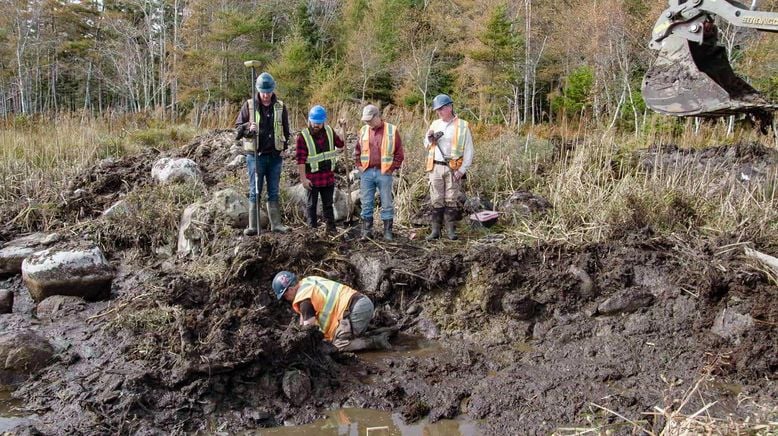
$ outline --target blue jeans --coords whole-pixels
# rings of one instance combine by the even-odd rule
[[[360,179],[360,189],[362,210],[360,215],[364,219],[372,219],[374,208],[374,201],[376,189],[379,191],[381,202],[381,219],[384,221],[393,219],[394,210],[392,190],[393,174],[382,174],[380,169],[376,168],[369,168],[362,172]]]
[[[249,201],[253,203],[257,202],[257,191],[261,200],[261,195],[265,181],[267,184],[267,198],[268,202],[279,202],[279,196],[280,179],[283,161],[280,155],[275,153],[263,154],[259,155],[259,165],[256,165],[254,154],[246,154],[247,167],[249,180]],[[255,171],[258,171],[258,180],[256,188],[254,183]]]

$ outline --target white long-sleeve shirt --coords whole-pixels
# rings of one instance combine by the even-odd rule
[[[452,147],[452,140],[454,136],[456,128],[456,122],[456,117],[447,123],[440,119],[434,120],[427,131],[431,130],[434,132],[443,131],[444,135],[437,141],[438,146],[433,146],[435,151],[434,160],[444,161],[451,157]],[[468,126],[465,133],[465,144],[463,155],[463,163],[459,171],[465,174],[472,163],[474,152],[473,140],[471,132]],[[425,131],[424,144],[425,149],[429,149],[430,143]],[[442,149],[445,156],[440,153]]]

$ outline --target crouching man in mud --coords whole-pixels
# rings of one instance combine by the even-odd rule
[[[388,333],[370,336],[365,335],[368,325],[374,314],[374,305],[368,297],[343,284],[317,276],[309,276],[298,281],[296,274],[286,271],[282,271],[276,274],[272,282],[272,288],[278,300],[284,299],[290,302],[294,311],[300,315],[300,325],[316,325],[323,332],[325,340],[329,341],[340,351],[357,351],[389,348]]]

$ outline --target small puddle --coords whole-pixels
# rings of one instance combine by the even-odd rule
[[[22,413],[17,409],[22,404],[17,400],[11,399],[11,391],[0,390],[0,434],[9,431],[17,426],[29,423],[34,416],[29,416]]]
[[[367,362],[377,365],[381,364],[385,359],[392,358],[425,358],[446,353],[445,349],[439,341],[406,335],[402,334],[398,334],[390,340],[392,346],[392,350],[370,351],[362,352],[358,353],[359,358]]]
[[[366,409],[340,409],[326,413],[327,417],[307,425],[282,427],[257,430],[243,433],[245,435],[304,436],[311,435],[356,436],[422,436],[468,436],[481,434],[476,423],[472,421],[462,420],[442,420],[435,423],[430,423],[425,420],[414,424],[404,424],[400,415],[381,411]]]

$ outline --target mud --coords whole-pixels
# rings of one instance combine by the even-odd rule
[[[12,432],[37,430],[46,434],[155,434],[241,432],[292,424],[309,424],[337,409],[367,409],[388,412],[392,425],[431,424],[457,419],[476,424],[478,434],[547,433],[561,428],[624,425],[622,416],[658,433],[666,422],[662,415],[645,415],[657,407],[677,408],[684,399],[682,412],[690,414],[715,400],[708,413],[738,419],[773,412],[778,394],[774,376],[778,370],[778,289],[763,272],[745,259],[735,237],[655,236],[650,231],[628,231],[610,242],[574,247],[553,243],[517,245],[506,238],[487,244],[467,239],[481,233],[462,231],[465,241],[428,243],[409,239],[414,229],[397,229],[397,242],[358,242],[347,239],[349,228],[338,237],[323,237],[294,222],[291,234],[243,238],[239,229],[217,234],[208,253],[198,258],[178,258],[118,250],[106,253],[117,270],[109,300],[71,305],[52,316],[49,308],[40,315],[18,276],[0,282],[0,287],[15,291],[14,313],[0,316],[0,329],[6,332],[32,328],[48,339],[56,351],[55,360],[12,392],[24,416],[36,416]],[[374,326],[399,328],[392,353],[335,353],[318,331],[299,327],[288,305],[275,300],[268,285],[279,269],[327,276],[356,286],[376,303]],[[93,195],[81,217],[96,217],[99,202],[147,183],[152,157],[126,157],[138,169],[120,183],[108,183],[97,166],[74,185]],[[176,152],[200,162],[208,189],[222,188],[227,149],[218,138],[230,132],[218,132]],[[717,317],[725,310],[753,318],[752,326],[725,338],[711,332]],[[287,398],[282,380],[289,371],[298,371],[311,383],[307,401]],[[699,382],[693,396],[686,395]]]

